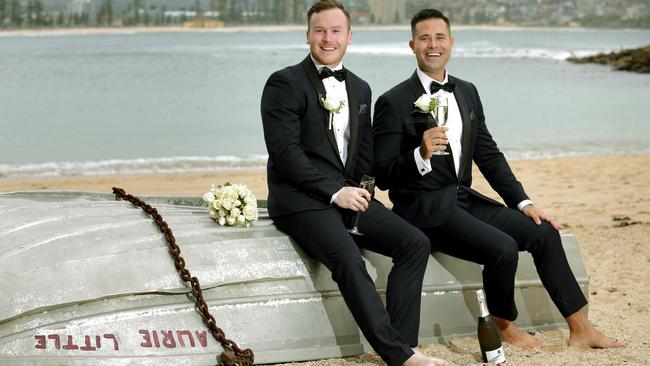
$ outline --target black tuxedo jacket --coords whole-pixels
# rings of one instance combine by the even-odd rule
[[[329,129],[329,112],[319,103],[319,97],[327,94],[311,57],[307,56],[302,62],[273,73],[266,82],[261,101],[261,111],[265,140],[269,156],[267,167],[269,215],[273,217],[305,211],[329,208],[332,195],[346,185],[357,186],[362,174],[371,174],[373,161],[372,134],[370,119],[371,91],[367,83],[348,70],[346,84],[348,98],[350,135],[347,159],[344,165],[340,158],[333,131]]]
[[[472,175],[472,161],[474,161],[486,179],[509,207],[516,207],[518,203],[528,198],[520,182],[516,179],[503,155],[487,129],[481,102],[477,90],[473,84],[451,76],[448,80],[456,83],[454,94],[461,114],[463,128],[461,140],[462,154],[458,176],[455,172],[452,155],[440,156],[435,155],[430,159],[432,171],[421,177],[412,152],[420,145],[424,131],[436,125],[430,114],[415,112],[414,102],[425,92],[416,72],[411,77],[380,96],[376,103],[373,130],[375,137],[374,142],[376,183],[378,187],[389,190],[389,196],[394,205],[393,210],[417,227],[432,227],[444,223],[456,202],[459,190],[465,190],[471,195],[496,204],[500,204],[471,189]]]

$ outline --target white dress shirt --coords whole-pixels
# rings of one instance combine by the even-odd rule
[[[446,133],[453,156],[455,172],[458,178],[459,168],[462,155],[461,143],[462,129],[462,118],[454,94],[441,89],[431,96],[436,96],[440,98],[447,98],[448,104],[448,121],[446,125],[449,129]],[[432,170],[431,165],[429,160],[424,160],[420,154],[420,146],[414,150],[414,157],[419,172],[423,176]],[[430,90],[430,86],[432,82],[440,84],[444,84],[448,82],[448,75],[445,69],[445,77],[442,83],[438,82],[427,75],[418,68],[416,72],[427,94],[431,95]],[[520,211],[526,206],[534,203],[529,199],[521,201],[517,206]]]

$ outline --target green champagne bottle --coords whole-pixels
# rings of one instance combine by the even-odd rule
[[[479,306],[478,331],[478,339],[481,351],[483,362],[499,364],[501,363],[505,363],[506,360],[501,341],[499,332],[493,320],[492,320],[486,304],[484,290],[477,290],[476,293],[477,299]]]

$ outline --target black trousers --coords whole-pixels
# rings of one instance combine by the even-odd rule
[[[514,287],[519,251],[528,251],[532,256],[542,283],[562,315],[566,317],[581,309],[587,302],[568,264],[558,231],[544,221],[539,226],[518,210],[496,205],[459,191],[459,200],[450,217],[445,223],[437,227],[422,229],[429,239],[434,250],[483,265],[483,280],[488,308],[492,315],[512,321],[516,319],[518,314],[514,299]]]
[[[431,247],[423,233],[377,202],[371,201],[369,208],[361,216],[359,227],[364,236],[353,236],[347,232],[342,211],[336,208],[304,212],[273,218],[277,227],[294,238],[300,246],[328,268],[357,324],[372,347],[389,366],[399,366],[414,354],[411,347],[417,345],[419,326],[422,282]],[[360,247],[392,258],[393,266],[388,278],[385,308],[376,290],[375,286],[368,273],[361,255]]]

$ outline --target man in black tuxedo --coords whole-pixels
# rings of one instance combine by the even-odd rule
[[[531,253],[543,284],[567,321],[570,331],[569,344],[596,347],[617,347],[623,344],[611,340],[591,326],[582,310],[587,303],[568,264],[558,231],[562,227],[533,205],[488,131],[479,95],[473,84],[449,75],[446,70],[453,43],[449,21],[442,13],[434,9],[425,9],[415,15],[411,22],[412,36],[409,45],[416,56],[418,67],[411,77],[382,95],[376,102],[373,129],[374,133],[375,169],[378,187],[389,190],[390,198],[394,205],[393,211],[418,227],[429,237],[433,249],[483,265],[483,279],[489,309],[505,341],[521,347],[539,347],[541,342],[514,325],[517,314],[514,298],[514,283],[519,251],[527,250]],[[476,164],[491,186],[503,199],[508,208],[471,189],[472,161]],[[428,105],[414,104],[422,95],[427,102],[432,96],[449,103],[447,127],[436,127],[432,114],[426,112]],[[449,155],[434,155],[434,151],[446,151]]]
[[[342,66],[342,58],[351,39],[349,14],[337,0],[320,0],[308,10],[307,39],[311,53],[300,63],[273,73],[265,84],[261,104],[261,113],[269,158],[267,168],[269,192],[267,209],[277,227],[290,235],[311,255],[328,267],[361,331],[374,349],[388,365],[448,365],[445,361],[425,356],[414,348],[418,342],[421,288],[430,248],[428,240],[420,231],[373,199],[367,191],[358,187],[362,174],[371,174],[373,161],[372,134],[370,119],[371,92],[367,83]],[[360,252],[360,247],[391,257],[394,265],[388,279],[385,308],[368,273]],[[358,229],[365,235],[353,237],[346,228],[358,211],[362,213]]]

